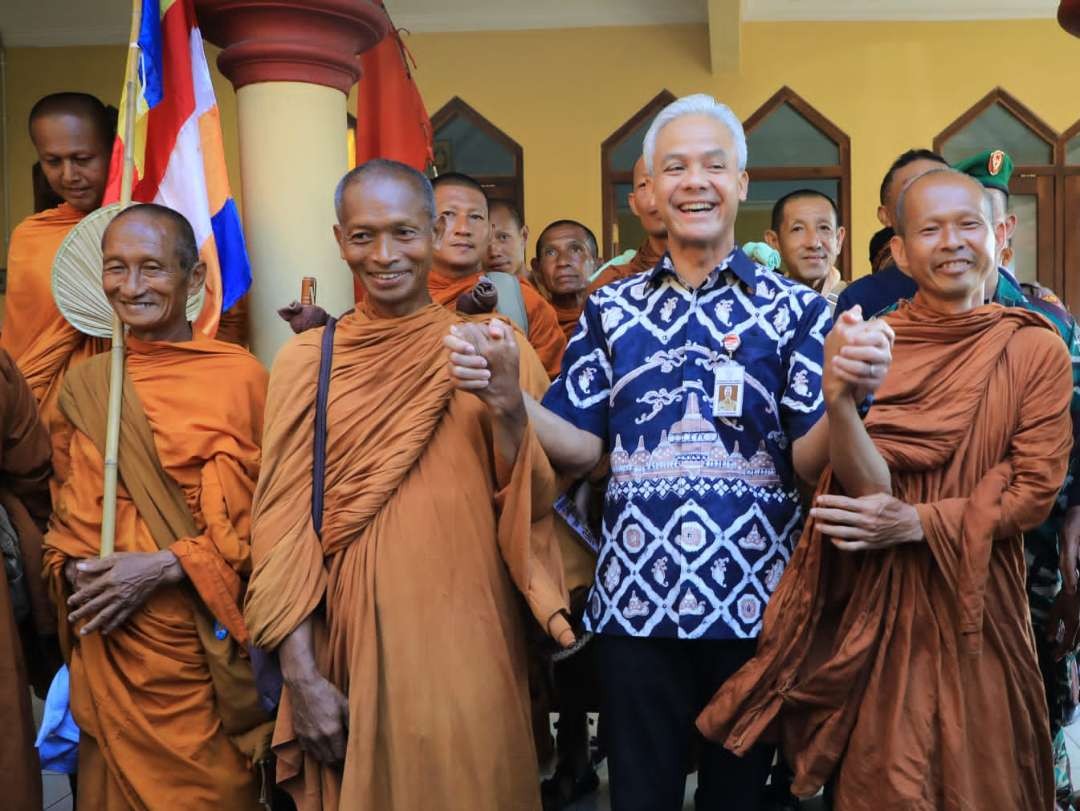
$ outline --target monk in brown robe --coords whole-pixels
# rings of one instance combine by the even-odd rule
[[[49,514],[48,478],[51,471],[48,435],[40,421],[32,393],[10,357],[0,349],[0,435],[4,436],[0,453],[0,506],[15,537],[3,528],[5,574],[0,574],[0,731],[0,772],[4,777],[3,795],[5,807],[16,809],[38,809],[42,807],[42,781],[37,751],[29,688],[32,684],[42,698],[59,660],[51,651],[55,645],[56,619],[41,578],[42,536]]]
[[[267,372],[246,350],[193,333],[184,311],[187,297],[205,278],[191,227],[181,215],[159,205],[136,205],[119,214],[103,235],[103,287],[128,332],[115,553],[99,559],[102,514],[103,444],[108,355],[88,360],[68,374],[58,403],[62,420],[54,434],[54,511],[46,539],[45,572],[60,615],[61,638],[71,663],[71,711],[80,728],[78,804],[80,809],[258,809],[258,788],[248,760],[226,732],[224,697],[210,666],[213,640],[249,641],[239,606],[243,576],[248,572],[251,505],[259,464]],[[132,473],[137,450],[146,449],[147,462]],[[164,498],[150,490],[155,474],[165,492]],[[162,541],[162,523],[172,535]]]
[[[530,727],[521,597],[538,624],[556,639],[571,643],[558,547],[552,535],[555,476],[530,429],[506,431],[507,418],[451,384],[442,337],[463,318],[432,302],[427,283],[435,243],[435,201],[428,179],[403,164],[375,159],[349,172],[337,187],[340,220],[335,230],[343,258],[366,289],[363,303],[335,326],[326,420],[325,496],[318,533],[312,516],[315,402],[324,330],[311,330],[293,338],[274,362],[268,399],[265,455],[253,520],[253,564],[244,616],[258,646],[278,652],[285,685],[274,737],[278,778],[302,810],[429,811],[539,809],[538,774]],[[546,386],[546,374],[524,341],[531,364],[525,386]]]
[[[446,233],[437,246],[428,282],[431,297],[436,303],[454,309],[461,294],[471,291],[483,273],[482,260],[487,254],[491,233],[487,198],[481,186],[469,176],[449,172],[433,180],[436,198],[436,212]],[[552,379],[558,374],[566,341],[552,306],[524,279],[518,278],[523,308],[528,320],[527,338]],[[499,312],[508,313],[509,302],[499,302]]]
[[[652,269],[660,260],[667,249],[667,229],[661,217],[653,194],[651,177],[643,157],[639,157],[633,168],[633,187],[628,196],[628,203],[631,210],[638,218],[647,236],[643,243],[632,256],[617,257],[601,268],[589,286],[590,293],[611,282]]]
[[[919,286],[914,299],[886,318],[896,333],[893,364],[864,422],[860,419],[849,389],[832,374],[833,360],[855,318],[846,312],[828,338],[823,392],[829,409],[831,466],[822,477],[804,534],[767,609],[756,657],[723,686],[697,721],[702,733],[740,754],[772,727],[778,731],[795,774],[794,793],[807,797],[832,777],[837,811],[904,808],[949,811],[998,808],[1050,811],[1055,804],[1046,707],[1025,596],[1022,533],[1044,521],[1064,479],[1070,445],[1069,408],[1071,380],[1069,355],[1048,321],[1027,311],[981,303],[984,280],[994,269],[995,228],[979,182],[946,169],[914,180],[902,195],[892,253]]]
[[[82,335],[63,318],[54,304],[51,288],[51,273],[54,256],[63,239],[82,218],[100,206],[106,185],[114,125],[106,108],[96,97],[81,93],[58,93],[44,97],[33,106],[29,119],[30,136],[36,149],[42,171],[50,187],[64,202],[25,219],[13,230],[9,247],[7,282],[0,346],[11,355],[26,379],[40,407],[43,420],[48,427],[53,417],[56,399],[66,370],[107,347],[107,342]]]
[[[548,225],[537,238],[536,255],[532,262],[534,280],[538,290],[552,305],[555,310],[560,328],[569,341],[576,329],[587,295],[588,281],[597,264],[598,248],[595,236],[585,225],[573,220],[558,220]]]
[[[516,203],[505,199],[490,199],[489,204],[489,213],[492,229],[491,239],[483,263],[485,272],[501,272],[511,274],[532,283],[531,270],[527,261],[526,248],[529,237],[529,229]]]

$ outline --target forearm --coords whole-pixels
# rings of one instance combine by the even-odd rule
[[[602,442],[597,436],[578,428],[549,410],[528,395],[523,393],[525,410],[539,441],[552,465],[558,473],[577,478],[585,475],[597,465],[603,454]]]
[[[507,470],[512,469],[517,459],[529,420],[524,401],[520,399],[506,408],[490,408],[491,416],[494,450],[499,465]]]
[[[793,466],[798,477],[810,487],[815,488],[822,472],[829,460],[829,424],[828,415],[824,414],[809,431],[794,441],[792,449]]]
[[[304,684],[320,676],[315,661],[312,624],[313,620],[310,615],[288,635],[277,649],[283,678],[286,683],[292,685]]]
[[[848,496],[857,497],[879,493],[892,494],[891,474],[886,463],[869,436],[853,402],[845,398],[842,402],[829,407],[828,415],[829,423],[829,458],[835,475]]]

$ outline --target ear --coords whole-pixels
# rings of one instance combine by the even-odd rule
[[[893,236],[890,241],[890,247],[893,259],[897,266],[902,270],[910,275],[908,262],[904,242],[902,238],[898,236]]]
[[[843,226],[839,226],[836,230],[836,252],[838,256],[842,250],[846,234],[846,230]]]
[[[994,236],[996,245],[1001,247],[1002,251],[1008,244],[1010,234],[1006,217],[1006,220],[998,221],[994,226]],[[1015,222],[1015,216],[1013,218]]]
[[[529,237],[529,229],[527,225],[523,225],[521,231],[522,240],[523,244],[523,248],[527,245]]]
[[[627,198],[629,207],[632,212],[636,217],[640,217],[637,206],[635,193],[632,192],[627,195]]]
[[[748,187],[749,180],[747,171],[744,170],[739,173],[738,183],[739,189],[739,201],[742,202],[747,199]]]
[[[436,217],[433,226],[434,237],[433,240],[433,247],[436,252],[441,250],[447,229],[447,220],[445,216],[441,214]]]
[[[779,250],[779,242],[778,235],[773,229],[767,229],[763,235],[764,240],[769,246],[775,250]]]
[[[534,276],[538,277],[540,272],[540,262],[538,257],[535,257],[530,260],[530,265],[532,272]]]
[[[1017,217],[1014,213],[1010,213],[1005,217],[1006,233],[1006,239],[1011,239],[1015,231],[1017,223]]]
[[[881,225],[885,227],[893,227],[891,221],[888,211],[885,205],[879,205],[877,212],[877,217]]]
[[[188,275],[188,297],[194,295],[205,284],[207,269],[206,263],[200,260],[191,270]]]
[[[332,228],[335,240],[339,246],[339,253],[342,259],[345,260],[345,245],[344,232],[340,225],[335,223]]]

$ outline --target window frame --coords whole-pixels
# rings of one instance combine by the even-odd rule
[[[511,183],[514,190],[512,199],[525,217],[524,195],[523,149],[521,145],[459,96],[454,96],[431,117],[433,141],[437,139],[438,130],[457,117],[463,117],[491,138],[505,146],[512,155],[514,163],[514,175],[472,176],[485,189],[493,185]]]
[[[1063,175],[1064,143],[1055,130],[1023,103],[999,86],[994,88],[942,130],[933,140],[933,149],[942,155],[947,142],[970,124],[990,106],[1000,105],[1051,148],[1051,163],[1045,164],[1015,165],[1010,183],[1010,194],[1034,194],[1039,209],[1037,281],[1068,300],[1080,303],[1080,286],[1075,297],[1064,288],[1067,282],[1063,264],[1064,204],[1057,189],[1064,189],[1065,183]]]
[[[617,202],[615,198],[615,189],[618,184],[633,183],[632,171],[628,172],[614,169],[610,164],[610,158],[615,149],[635,130],[669,104],[676,100],[676,96],[665,88],[658,93],[606,138],[601,144],[601,183],[603,228],[601,252],[610,258],[618,254],[617,247],[627,250],[622,246],[615,246],[613,239],[614,228],[616,221]]]
[[[1057,217],[1058,256],[1062,258],[1061,265],[1064,282],[1060,294],[1064,296],[1066,304],[1074,314],[1080,314],[1080,164],[1067,164],[1067,145],[1074,137],[1080,137],[1080,119],[1065,130],[1058,139],[1057,166],[1060,174]],[[1069,222],[1074,224],[1075,233],[1070,239]],[[1067,272],[1072,267],[1073,273]]]
[[[843,279],[850,280],[852,276],[851,221],[851,170],[850,137],[842,130],[790,87],[785,84],[753,112],[743,123],[748,142],[751,132],[776,110],[786,104],[837,146],[839,154],[839,163],[833,165],[756,167],[747,169],[750,183],[756,181],[837,180],[839,189],[839,198],[836,202],[841,214],[841,225],[845,230],[845,243],[839,256],[839,269]]]

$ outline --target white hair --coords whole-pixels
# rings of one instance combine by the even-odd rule
[[[653,164],[655,157],[656,140],[661,130],[669,124],[682,117],[692,115],[699,115],[712,117],[724,125],[731,134],[734,142],[738,169],[744,171],[747,161],[747,148],[746,139],[742,124],[729,107],[707,94],[702,93],[682,97],[663,108],[653,121],[645,136],[643,146],[643,155],[649,175],[653,173]]]

